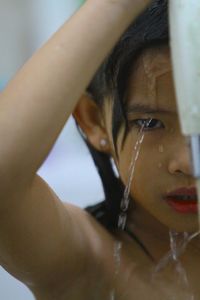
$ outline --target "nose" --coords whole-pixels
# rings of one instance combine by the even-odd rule
[[[189,139],[183,136],[182,136],[176,140],[176,144],[173,148],[172,153],[173,153],[170,160],[169,159],[168,170],[171,175],[172,174],[180,174],[184,175],[191,176],[193,175],[192,160],[190,146]]]

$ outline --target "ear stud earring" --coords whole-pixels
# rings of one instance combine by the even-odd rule
[[[100,145],[103,149],[104,148],[108,145],[108,143],[107,139],[103,138],[100,140]]]

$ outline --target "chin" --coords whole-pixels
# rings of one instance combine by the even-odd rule
[[[186,232],[191,233],[198,232],[200,229],[200,225],[198,216],[194,215],[196,216],[188,216],[188,218],[184,218],[178,222],[178,220],[176,220],[176,222],[171,221],[168,225],[169,230],[174,230],[178,232]]]

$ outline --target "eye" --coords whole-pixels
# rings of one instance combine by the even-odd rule
[[[160,120],[156,119],[152,119],[148,118],[150,119],[137,119],[130,121],[130,125],[134,127],[136,127],[140,129],[143,128],[144,131],[148,131],[158,129],[164,128],[164,125]]]

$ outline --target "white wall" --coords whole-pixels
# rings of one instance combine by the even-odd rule
[[[9,79],[24,62],[57,28],[76,8],[77,4],[80,0],[22,0],[0,0],[0,34],[1,38],[0,57],[0,88]],[[49,156],[44,164],[38,172],[53,188],[63,201],[69,201],[83,207],[87,204],[93,203],[104,198],[100,182],[96,174],[96,170],[91,162],[91,158],[77,133],[71,119],[63,131]],[[0,267],[0,299],[4,300],[33,300],[33,297],[26,287],[12,277]]]

